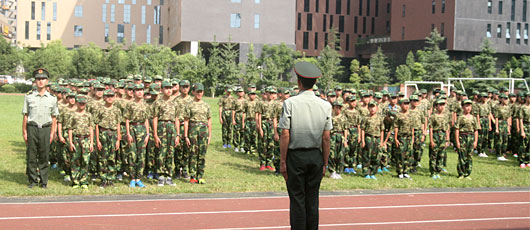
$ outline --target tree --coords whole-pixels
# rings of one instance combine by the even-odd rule
[[[356,88],[360,88],[361,84],[364,83],[368,83],[372,81],[371,78],[370,71],[369,67],[364,65],[360,66],[359,60],[353,59],[350,66],[351,75],[350,76],[350,82],[353,83]]]
[[[103,77],[109,77],[115,79],[123,78],[126,74],[127,57],[126,53],[122,49],[122,45],[118,44],[111,40],[108,51],[103,58],[103,62],[102,67],[103,71],[102,72]]]
[[[406,61],[406,65],[410,68],[413,68],[411,67],[415,64],[413,63],[416,63],[415,59],[414,54],[412,51],[408,51],[410,52],[407,55]]]
[[[175,57],[174,67],[174,71],[177,72],[180,78],[188,80],[191,82],[199,82],[203,81],[203,78],[206,73],[206,63],[202,57],[195,56],[189,53],[183,55],[179,55]]]
[[[520,58],[521,70],[522,68],[524,75],[525,73],[527,77],[530,77],[530,56],[526,55]]]
[[[493,77],[496,71],[495,65],[497,60],[497,58],[493,56],[495,54],[495,50],[491,47],[489,39],[484,39],[480,54],[472,57],[469,61],[471,65],[476,76],[480,77],[484,77],[488,78]]]
[[[320,53],[320,57],[318,61],[319,66],[322,72],[322,76],[320,81],[318,81],[321,87],[325,89],[328,89],[335,84],[337,76],[343,74],[343,66],[340,65],[342,55],[337,51],[341,48],[336,44],[341,44],[337,41],[339,40],[338,34],[333,27],[330,30],[331,38],[330,42],[324,47]]]
[[[20,58],[18,55],[16,48],[10,45],[5,39],[6,38],[0,38],[0,74],[10,74],[14,72],[18,63],[20,63]]]
[[[427,74],[424,78],[424,80],[435,81],[445,81],[450,76],[451,72],[451,68],[450,64],[449,57],[446,50],[441,50],[440,47],[445,38],[442,37],[435,28],[431,33],[426,39],[427,46],[425,47],[423,52],[417,52],[417,55]]]
[[[523,71],[521,68],[515,68],[517,69],[513,70],[511,77],[514,78],[522,78],[524,76],[524,72]]]
[[[256,83],[260,77],[261,71],[259,64],[259,60],[256,56],[254,52],[254,48],[253,44],[250,44],[249,51],[247,55],[247,62],[244,64],[242,64],[242,69],[244,70],[245,74],[243,75],[244,80],[244,84],[247,85],[251,83]]]
[[[224,78],[224,82],[229,84],[239,82],[241,74],[241,71],[237,62],[239,58],[239,51],[236,46],[238,44],[229,42],[224,44],[222,49],[220,51],[222,59],[221,65],[221,69],[223,70],[222,74]]]
[[[72,51],[73,52],[72,57],[72,69],[71,75],[80,78],[88,79],[89,78],[94,78],[100,75],[102,70],[101,69],[101,63],[103,56],[102,50],[93,43],[89,43],[89,46],[83,46]]]
[[[218,82],[221,80],[223,70],[222,69],[222,59],[219,45],[214,36],[214,40],[211,44],[212,46],[209,50],[210,55],[207,66],[207,73],[210,77],[206,79],[206,85],[210,86],[208,87],[218,86]]]
[[[373,83],[380,85],[382,85],[386,83],[389,83],[389,76],[390,70],[388,67],[388,62],[386,61],[386,57],[383,52],[381,48],[382,47],[378,47],[377,52],[371,57],[370,62],[371,75],[373,80]]]
[[[38,68],[45,68],[50,74],[51,80],[54,80],[58,78],[67,76],[70,72],[71,64],[71,52],[66,49],[62,44],[60,40],[56,40],[49,43],[44,48],[44,45],[39,49],[36,50],[31,57],[31,61],[26,63],[29,70],[27,74],[31,75],[32,71]]]
[[[262,52],[260,58],[260,63],[262,67],[262,71],[263,75],[262,83],[267,84],[272,84],[281,80],[286,79],[287,73],[292,70],[293,65],[296,58],[300,56],[299,52],[296,51],[290,48],[284,43],[278,45],[263,45]]]
[[[141,73],[142,69],[142,65],[143,63],[142,59],[144,58],[140,53],[138,46],[136,43],[132,43],[127,52],[127,63],[126,72],[129,74],[136,74]]]
[[[397,67],[396,70],[395,74],[398,81],[401,82],[409,81],[412,79],[412,75],[410,70],[408,66],[409,65],[401,65]]]

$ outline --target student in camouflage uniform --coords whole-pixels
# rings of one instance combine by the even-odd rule
[[[417,167],[420,166],[421,159],[423,154],[423,145],[425,140],[425,136],[426,132],[425,133],[427,119],[425,111],[421,110],[420,106],[419,97],[416,95],[411,95],[410,98],[411,103],[411,107],[409,111],[413,119],[414,135],[415,141],[414,139],[414,144],[412,147],[411,170],[413,173],[417,171]]]
[[[277,92],[276,88],[271,87],[267,89],[267,97],[268,101],[264,101],[257,110],[258,114],[258,122],[259,136],[262,140],[262,150],[259,154],[260,166],[260,170],[262,171],[266,169],[272,171],[276,170],[272,167],[273,161],[274,142],[273,117],[274,101],[276,100]]]
[[[231,96],[232,91],[231,87],[227,87],[225,92],[226,94],[220,99],[218,103],[219,107],[219,119],[222,126],[222,130],[223,148],[231,148],[232,141],[232,132],[233,126],[231,122],[231,115],[235,98]]]
[[[140,179],[143,174],[143,171],[145,167],[145,157],[146,149],[149,139],[149,110],[147,105],[143,99],[144,87],[142,84],[136,84],[134,90],[135,99],[130,103],[129,102],[124,114],[126,121],[127,140],[129,144],[129,151],[127,155],[129,165],[128,169],[131,179],[129,187],[133,188],[137,186],[141,188],[145,187],[145,186]]]
[[[246,154],[255,153],[257,150],[257,138],[256,115],[256,110],[257,106],[256,91],[255,90],[248,92],[248,99],[243,106],[245,121],[243,124],[243,128],[245,131],[245,148]]]
[[[116,160],[117,179],[121,181],[122,179],[122,175],[125,175],[129,168],[128,153],[130,148],[128,140],[127,131],[126,121],[125,117],[127,110],[128,104],[131,103],[134,97],[134,85],[128,83],[125,91],[125,95],[120,99],[115,102],[116,107],[120,109],[122,116],[120,120],[120,125],[121,141]]]
[[[71,182],[72,168],[71,169],[72,163],[72,153],[69,149],[67,138],[69,138],[68,131],[70,129],[69,124],[70,116],[77,110],[76,105],[76,100],[75,102],[76,93],[71,92],[66,95],[67,102],[68,100],[68,105],[59,109],[59,115],[57,120],[58,128],[58,139],[61,146],[60,151],[60,155],[62,159],[63,165],[62,170],[65,172],[64,179],[65,182]]]
[[[175,164],[176,174],[175,174],[177,178],[182,178],[189,181],[188,166],[189,166],[190,152],[187,145],[181,144],[175,147]],[[193,98],[189,94],[190,86],[190,82],[187,80],[182,80],[179,82],[180,92],[180,96],[175,98],[178,108],[184,109],[185,107],[193,102]],[[178,116],[180,124],[180,134],[184,134],[184,119],[182,109]],[[183,143],[185,142],[183,136],[180,136],[180,142]]]
[[[73,188],[77,188],[81,187],[84,191],[88,189],[88,167],[90,156],[94,149],[94,142],[93,129],[94,127],[92,115],[85,110],[87,99],[85,96],[79,96],[76,98],[77,104],[77,109],[75,113],[73,113],[69,121],[70,130],[68,130],[69,142],[70,151],[74,153],[72,159],[72,184]]]
[[[158,176],[158,186],[170,185],[171,186],[177,186],[172,180],[174,170],[174,155],[175,147],[180,144],[180,121],[178,120],[180,109],[176,101],[172,97],[172,90],[173,86],[169,81],[164,81],[162,84],[162,90],[163,96],[153,104],[153,129],[155,145],[159,150],[158,154],[156,156],[156,165]]]
[[[495,145],[497,160],[502,161],[506,161],[505,154],[507,150],[509,137],[511,134],[512,118],[511,109],[508,103],[508,96],[504,93],[500,95],[501,103],[497,104],[494,108],[495,126]]]
[[[360,145],[361,139],[360,126],[362,119],[358,110],[356,109],[357,105],[357,96],[350,96],[345,100],[348,104],[348,108],[343,111],[344,116],[346,117],[348,129],[348,146],[345,152],[345,166],[344,173],[356,173],[355,169],[357,162],[358,155],[360,154]]]
[[[487,157],[486,151],[490,149],[488,145],[489,139],[489,131],[492,130],[492,121],[491,108],[487,101],[486,102],[488,94],[484,92],[480,94],[480,101],[478,104],[478,113],[480,124],[479,140],[477,148],[480,157]]]
[[[519,159],[520,168],[530,167],[530,137],[526,134],[530,132],[530,92],[526,92],[526,100],[525,104],[521,106],[519,113],[520,126],[521,146],[519,153],[518,159]]]
[[[470,175],[472,171],[472,155],[473,151],[477,146],[479,136],[478,132],[479,128],[479,123],[476,117],[471,114],[472,100],[463,100],[463,112],[458,117],[457,121],[455,125],[457,137],[456,143],[457,141],[458,161],[457,170],[459,179],[466,178],[470,179]]]
[[[86,111],[92,114],[93,118],[99,110],[103,107],[105,103],[103,99],[103,95],[105,88],[104,84],[97,83],[93,85],[94,90],[92,91],[94,94],[92,98],[87,98]],[[97,177],[101,177],[101,170],[99,167],[98,158],[99,152],[97,148],[94,150],[94,154],[91,154],[90,158],[89,167],[89,172],[93,181]]]
[[[202,99],[204,92],[204,86],[200,83],[196,83],[193,90],[194,98],[193,102],[191,104],[187,105],[184,111],[184,127],[185,125],[184,134],[186,143],[190,148],[189,172],[190,174],[190,183],[194,183],[205,184],[204,178],[203,180],[205,164],[205,157],[211,138],[211,131],[212,127],[210,106],[205,102]]]
[[[260,121],[261,111],[268,101],[268,94],[264,88],[257,100],[256,107],[256,123],[257,143],[257,152],[258,158],[261,162],[261,158],[265,156],[264,151],[265,147],[264,146],[265,144],[264,139],[261,135],[260,130],[262,129]],[[265,169],[264,167],[263,170]]]
[[[376,102],[370,102],[368,106],[370,114],[362,120],[360,127],[361,131],[361,142],[360,147],[364,148],[363,163],[362,162],[363,170],[363,174],[366,179],[377,179],[374,174],[377,172],[380,165],[380,159],[382,150],[387,147],[385,142],[384,144],[384,127],[383,118],[377,111],[378,107]]]
[[[435,102],[435,111],[431,115],[429,122],[429,136],[430,140],[429,151],[429,169],[432,179],[440,179],[440,175],[438,175],[442,172],[443,164],[443,160],[446,154],[446,149],[449,144],[450,136],[449,138],[450,131],[449,127],[450,127],[451,118],[450,114],[445,112],[445,108],[446,100],[440,99]]]
[[[408,175],[410,168],[410,161],[412,153],[412,149],[411,149],[414,144],[414,128],[412,123],[412,119],[409,112],[409,108],[410,100],[405,98],[400,100],[399,103],[401,110],[396,116],[396,119],[394,123],[394,145],[396,149],[395,158],[396,156],[396,171],[400,179],[407,178],[412,178]]]
[[[235,152],[245,152],[244,145],[244,131],[243,126],[244,120],[244,111],[245,97],[244,90],[242,87],[238,87],[236,91],[238,99],[234,100],[233,109],[231,113],[231,118],[230,120],[232,124],[233,128],[233,138],[234,148]]]
[[[121,135],[120,123],[122,115],[120,109],[114,105],[114,96],[115,94],[113,90],[106,90],[104,93],[104,97],[105,105],[96,112],[94,118],[96,130],[96,136],[97,148],[99,151],[98,161],[100,165],[99,166],[102,172],[101,177],[101,183],[100,187],[104,188],[108,186],[112,186],[114,181],[116,178],[116,151],[119,147]]]
[[[512,105],[512,112],[513,116],[512,118],[512,122],[515,123],[515,134],[517,135],[512,135],[513,139],[513,156],[517,159],[520,154],[522,144],[521,129],[520,113],[522,107],[525,103],[525,93],[521,91],[520,91],[517,96],[517,102]]]
[[[394,93],[390,96],[390,100],[387,106],[382,109],[384,110],[380,113],[383,117],[384,127],[385,125],[384,132],[384,143],[386,143],[386,147],[382,151],[381,161],[382,171],[389,172],[388,168],[391,164],[395,166],[396,164],[396,149],[394,145],[394,125],[396,114],[400,111],[400,107],[398,105],[398,96]]]
[[[328,169],[330,173],[330,178],[335,179],[342,179],[341,175],[340,175],[343,170],[344,166],[344,151],[347,146],[347,139],[348,133],[347,128],[347,121],[345,116],[341,112],[343,106],[341,102],[336,101],[332,104],[333,106],[333,112],[332,121],[333,127],[331,130],[330,154],[328,162],[329,162]]]
[[[273,120],[273,131],[274,135],[273,140],[274,140],[273,153],[273,163],[276,175],[280,174],[279,169],[280,171],[280,143],[279,143],[281,131],[278,127],[278,123],[280,119],[282,114],[282,110],[283,102],[289,98],[290,97],[290,93],[288,89],[284,90],[282,95],[280,99],[274,101],[272,114]]]
[[[149,141],[146,150],[146,169],[145,169],[148,173],[147,178],[149,179],[158,178],[157,169],[158,171],[157,162],[157,158],[160,149],[156,145],[155,140],[154,129],[150,129],[149,137]],[[154,127],[153,121],[154,117],[154,104],[159,100],[158,94],[160,93],[156,89],[157,84],[151,84],[152,86],[149,90],[144,90],[144,95],[150,95],[149,99],[144,99],[148,107],[150,116],[149,117],[149,123],[150,127]]]

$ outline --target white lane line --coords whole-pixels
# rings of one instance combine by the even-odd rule
[[[320,224],[319,227],[335,227],[354,226],[377,225],[387,225],[406,224],[410,224],[433,223],[439,223],[462,222],[470,222],[489,221],[524,220],[530,220],[530,217],[504,217],[500,218],[486,218],[464,219],[457,219],[435,220],[409,221],[387,222],[360,223],[353,223],[331,224]],[[291,226],[272,226],[270,227],[262,227],[240,228],[224,228],[206,229],[202,230],[238,230],[261,229],[289,229]]]
[[[112,214],[83,215],[59,216],[39,216],[5,217],[0,217],[0,221],[5,220],[16,220],[39,219],[58,219],[81,218],[96,218],[119,217],[155,216],[176,215],[195,215],[218,214],[229,214],[252,213],[288,212],[290,209],[268,209],[266,210],[244,210],[222,211],[208,211],[186,212],[174,212],[152,213],[134,213]],[[451,207],[474,206],[484,206],[507,205],[528,205],[530,202],[497,202],[493,203],[470,203],[440,204],[416,205],[407,205],[385,206],[359,207],[348,207],[326,208],[321,208],[318,210],[323,211],[348,210],[382,209],[409,208],[441,207]]]
[[[289,197],[286,195],[279,196],[248,197],[230,198],[184,198],[156,199],[134,200],[107,200],[95,201],[97,200],[89,201],[62,201],[28,202],[22,203],[12,202],[0,203],[0,206],[5,205],[27,205],[50,204],[65,204],[88,203],[100,203],[141,202],[154,202],[177,201],[197,201],[206,200],[204,201],[213,200],[242,200],[265,199],[285,199]],[[379,196],[400,196],[423,195],[452,194],[486,194],[490,193],[494,194],[505,193],[528,193],[530,196],[530,191],[464,191],[460,192],[428,192],[406,193],[396,193],[374,194],[363,194],[341,195],[321,195],[320,198],[350,197],[354,197]]]

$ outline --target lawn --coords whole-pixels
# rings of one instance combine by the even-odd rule
[[[33,189],[27,189],[27,178],[25,174],[25,145],[22,138],[21,131],[23,96],[15,95],[1,95],[0,100],[0,145],[3,149],[0,153],[0,196],[45,196],[68,195],[99,195],[122,194],[165,194],[188,193],[219,193],[242,192],[286,192],[283,178],[276,176],[271,172],[259,172],[257,157],[246,155],[221,148],[221,127],[218,121],[217,99],[207,98],[206,100],[212,108],[213,124],[212,142],[208,149],[206,160],[205,178],[208,184],[202,185],[195,185],[182,181],[177,181],[177,187],[158,187],[150,181],[144,189],[129,189],[125,181],[111,188],[101,189],[96,185],[90,185],[88,191],[73,189],[63,183],[58,171],[52,169],[47,190],[37,188]],[[460,180],[456,178],[456,164],[457,156],[453,151],[449,151],[448,166],[448,173],[442,175],[442,180],[432,180],[429,176],[427,151],[425,151],[421,164],[424,166],[413,176],[413,180],[400,180],[396,178],[394,172],[378,175],[378,180],[367,180],[358,175],[343,175],[343,180],[334,180],[325,178],[320,189],[330,191],[342,191],[367,189],[430,188],[500,187],[525,187],[530,186],[530,169],[520,169],[516,161],[510,157],[508,162],[498,162],[494,157],[484,158],[474,157],[472,180]]]

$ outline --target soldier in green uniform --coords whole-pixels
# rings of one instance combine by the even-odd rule
[[[256,94],[256,90],[248,92],[248,100],[246,100],[244,106],[243,106],[245,121],[243,125],[243,129],[245,130],[245,148],[246,154],[255,153],[257,150],[257,138],[256,115],[257,103]]]
[[[75,102],[76,93],[70,92],[65,95],[69,105],[59,110],[59,115],[57,119],[58,136],[59,142],[61,145],[61,151],[60,155],[63,163],[64,179],[65,182],[71,182],[71,166],[72,154],[69,150],[68,142],[67,142],[69,126],[68,127],[70,117],[76,110],[76,100]]]
[[[26,173],[28,177],[28,187],[31,188],[39,184],[43,188],[47,188],[49,160],[49,153],[51,140],[53,140],[56,132],[56,118],[59,114],[57,103],[57,98],[51,95],[46,89],[46,84],[48,83],[49,73],[43,69],[38,69],[33,72],[33,76],[36,80],[36,85],[37,89],[32,91],[25,95],[24,104],[22,111],[23,117],[22,128],[23,138],[26,144]]]
[[[333,128],[331,129],[330,156],[328,161],[329,163],[328,170],[330,173],[330,178],[335,179],[342,179],[341,174],[344,169],[344,151],[347,146],[347,139],[348,133],[347,128],[347,121],[345,116],[341,113],[343,105],[340,102],[336,101],[333,104],[333,113],[332,120]]]
[[[145,149],[149,140],[149,130],[150,128],[148,119],[149,117],[149,110],[147,105],[143,99],[144,87],[142,84],[136,84],[134,90],[135,99],[130,103],[128,103],[124,114],[126,119],[125,126],[126,124],[127,139],[129,146],[129,150],[127,155],[128,159],[128,169],[131,179],[129,187],[133,188],[137,186],[141,188],[145,187],[145,186],[140,179],[143,174],[143,172],[145,165]]]
[[[186,180],[190,180],[189,179],[188,169],[189,163],[190,153],[187,145],[183,144],[179,144],[179,145],[175,147],[175,154],[174,158],[175,160],[176,178],[182,178]],[[179,83],[180,92],[180,96],[175,98],[178,108],[184,109],[188,104],[192,103],[193,99],[189,94],[190,88],[190,82],[187,80],[181,80]],[[180,134],[184,134],[184,119],[182,109],[179,113],[178,117],[180,124]],[[180,136],[180,142],[183,143],[185,142],[183,136]]]
[[[205,102],[202,99],[204,92],[204,86],[200,83],[195,83],[193,90],[194,97],[193,102],[187,105],[184,111],[184,134],[186,143],[190,149],[189,169],[190,179],[190,183],[194,183],[205,184],[204,174],[205,162],[205,157],[211,138],[212,121],[211,120],[211,110],[209,105]]]
[[[98,83],[94,85],[94,95],[91,99],[87,98],[88,102],[86,106],[86,111],[92,114],[93,118],[97,113],[100,109],[104,106],[105,102],[103,99],[103,94],[106,87],[102,84]],[[102,178],[101,177],[102,170],[99,167],[98,157],[99,155],[99,149],[96,148],[93,154],[90,155],[89,168],[89,173],[93,181],[98,177]]]
[[[155,129],[151,128],[149,134],[149,140],[148,144],[146,148],[146,171],[148,172],[147,177],[149,179],[158,178],[157,169],[158,171],[157,162],[157,157],[159,153],[160,148],[156,144],[154,130]],[[149,113],[149,119],[148,117],[150,127],[155,127],[153,122],[154,118],[154,106],[155,102],[157,102],[160,97],[158,95],[159,93],[157,89],[158,84],[150,84],[153,86],[148,89],[144,89],[144,95],[149,95],[149,98],[144,96],[144,100],[148,107]]]
[[[101,171],[101,183],[100,187],[104,188],[108,186],[112,186],[116,177],[116,155],[119,148],[121,136],[121,131],[120,122],[122,118],[121,110],[114,105],[115,98],[115,94],[113,90],[106,90],[104,93],[104,97],[105,105],[96,112],[94,117],[97,148],[99,152],[98,160]]]
[[[377,179],[374,174],[377,172],[380,165],[380,159],[382,150],[387,147],[384,141],[384,128],[383,117],[377,112],[378,108],[377,103],[373,102],[369,102],[368,106],[370,114],[362,120],[360,127],[361,131],[361,148],[364,148],[363,163],[362,162],[363,170],[363,174],[366,179]]]
[[[522,105],[519,111],[520,132],[521,140],[521,146],[519,152],[518,161],[519,159],[520,168],[530,167],[530,137],[526,134],[530,132],[530,92],[525,93],[525,104]]]
[[[401,110],[400,112],[396,114],[396,119],[394,123],[394,145],[397,150],[395,154],[396,160],[396,171],[400,179],[407,178],[412,178],[408,175],[410,168],[410,161],[412,153],[412,149],[411,149],[414,144],[414,128],[412,123],[412,119],[409,112],[409,106],[410,102],[409,99],[404,98],[399,101],[399,103]]]
[[[356,173],[355,168],[357,164],[357,159],[360,152],[360,146],[361,138],[360,125],[363,118],[361,116],[358,110],[356,109],[357,105],[357,96],[349,96],[347,99],[348,107],[343,112],[345,117],[347,121],[348,137],[347,141],[348,145],[345,152],[345,166],[344,173]]]
[[[282,112],[282,108],[283,102],[289,98],[290,97],[290,93],[288,89],[285,89],[280,99],[279,100],[275,100],[272,106],[273,128],[273,132],[274,136],[273,138],[274,142],[273,151],[273,163],[276,175],[279,175],[280,165],[280,156],[279,141],[281,133],[281,131],[278,127],[278,123],[280,119]]]
[[[472,100],[463,100],[463,109],[462,114],[459,115],[456,124],[455,124],[457,140],[456,141],[458,155],[458,159],[457,170],[459,179],[466,178],[470,179],[470,175],[472,170],[472,155],[473,151],[477,146],[479,136],[478,132],[479,128],[479,122],[476,116],[471,114]]]
[[[235,100],[231,95],[232,91],[232,87],[227,87],[225,91],[225,95],[220,99],[218,103],[219,107],[219,120],[222,126],[222,130],[223,148],[231,148],[232,140],[232,132],[233,126],[231,122],[231,114],[233,109],[233,105]]]
[[[449,139],[451,117],[450,114],[445,112],[445,108],[446,100],[440,99],[435,102],[435,111],[431,115],[429,122],[429,136],[430,140],[429,151],[429,169],[432,179],[440,179],[440,175],[439,175],[442,171],[443,165],[443,161],[445,157],[446,151],[447,146],[448,148],[450,137]]]
[[[478,113],[480,124],[479,140],[478,144],[477,149],[479,153],[479,157],[487,157],[486,151],[490,149],[488,145],[489,139],[489,131],[492,130],[492,121],[491,108],[487,101],[488,94],[484,92],[480,94],[480,101],[478,104]]]
[[[158,154],[156,156],[156,167],[158,171],[158,186],[170,185],[171,186],[177,186],[172,180],[174,170],[174,157],[175,147],[180,144],[180,122],[178,118],[180,110],[176,101],[172,97],[172,92],[173,86],[169,81],[164,81],[162,84],[162,90],[163,96],[153,104],[153,129],[155,145],[159,150]]]
[[[127,131],[125,115],[126,115],[128,104],[132,103],[134,92],[134,84],[128,84],[125,90],[125,94],[123,95],[121,99],[115,101],[115,105],[120,109],[122,116],[120,120],[120,129],[121,136],[119,139],[121,140],[120,147],[117,154],[116,163],[117,179],[121,181],[124,174],[125,175],[129,168],[128,156],[129,148],[130,148],[127,135]]]
[[[411,95],[410,98],[411,103],[411,107],[409,111],[413,120],[413,126],[415,131],[414,135],[415,141],[414,139],[414,144],[412,147],[411,170],[413,173],[417,171],[417,167],[421,166],[420,164],[423,153],[423,146],[425,139],[426,131],[427,115],[424,111],[419,108],[420,103],[418,95]]]
[[[258,124],[259,136],[262,140],[262,151],[258,154],[262,154],[259,156],[260,164],[260,170],[262,171],[266,169],[272,171],[276,170],[272,167],[273,163],[274,139],[273,115],[274,105],[276,99],[277,93],[277,89],[273,87],[269,87],[267,90],[267,100],[269,101],[264,101],[258,109]]]
[[[495,145],[497,160],[502,161],[506,161],[505,155],[503,155],[507,152],[508,146],[508,141],[511,134],[512,119],[511,108],[508,103],[508,96],[504,93],[500,95],[501,103],[497,104],[493,109],[495,120]]]
[[[69,149],[74,153],[72,159],[72,184],[73,188],[77,188],[81,187],[84,191],[88,189],[88,180],[89,160],[94,148],[94,122],[92,114],[85,110],[87,98],[81,95],[76,98],[77,104],[77,111],[71,115],[69,127],[72,128],[68,131],[69,141]]]
[[[390,96],[389,103],[384,107],[382,112],[380,113],[383,118],[384,127],[384,143],[386,143],[386,148],[382,149],[381,163],[382,171],[389,172],[388,168],[392,163],[395,167],[397,157],[395,156],[397,149],[394,145],[394,125],[396,114],[400,111],[400,107],[398,105],[398,97],[394,92]]]
[[[234,101],[233,108],[230,121],[233,127],[233,138],[234,148],[235,152],[245,152],[244,145],[245,145],[244,140],[244,131],[243,126],[244,120],[244,106],[245,100],[244,96],[245,96],[244,90],[241,86],[236,89],[236,93],[238,98]]]

